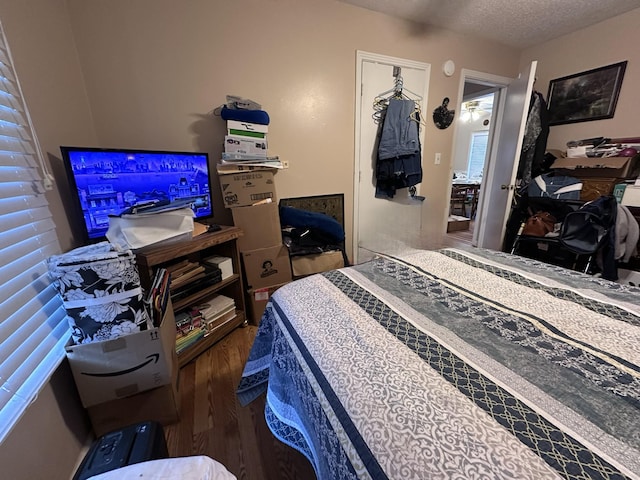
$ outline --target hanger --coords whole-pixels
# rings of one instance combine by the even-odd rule
[[[373,105],[374,112],[372,117],[376,123],[380,123],[382,120],[390,99],[397,99],[410,100],[414,102],[415,108],[410,117],[410,119],[424,125],[421,121],[421,116],[420,107],[418,102],[422,101],[423,97],[407,88],[404,87],[400,67],[393,66],[393,75],[395,79],[393,88],[380,93],[374,98]],[[410,95],[416,98],[412,98],[408,95]]]

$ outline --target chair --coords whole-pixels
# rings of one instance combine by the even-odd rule
[[[467,188],[467,199],[466,203],[470,208],[470,214],[469,218],[475,219],[478,203],[480,185],[472,185]]]
[[[468,186],[452,186],[451,196],[450,203],[450,215],[456,215],[456,212],[460,212],[459,214],[464,217],[467,217],[467,212],[466,208],[468,200]]]

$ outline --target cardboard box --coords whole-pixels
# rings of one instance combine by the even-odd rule
[[[92,426],[96,436],[100,436],[111,431],[133,424],[146,421],[154,421],[167,425],[177,422],[180,416],[179,372],[177,356],[174,351],[172,358],[174,365],[171,381],[169,384],[146,391],[133,396],[107,402],[92,406],[87,409]]]
[[[564,158],[559,158],[555,160],[551,168],[566,170],[568,175],[574,175],[578,177],[605,177],[628,178],[635,178],[640,172],[640,154],[633,157],[614,157],[592,158],[586,157]]]
[[[243,231],[243,235],[237,239],[237,245],[240,252],[270,247],[277,246],[282,244],[282,236],[278,205],[272,202],[266,204],[233,208],[232,211],[234,225],[240,227]]]
[[[242,253],[242,257],[246,282],[245,285],[247,289],[256,289],[288,282],[292,280],[291,267],[287,248],[281,244],[277,246],[247,251]]]
[[[283,283],[272,286],[249,290],[247,293],[250,316],[250,321],[252,325],[259,325],[261,319],[267,304],[269,300],[275,291],[287,283]]]
[[[273,171],[253,171],[253,172],[219,175],[222,195],[225,207],[230,208],[253,205],[265,199],[271,199],[275,203],[276,198],[274,176]]]
[[[304,255],[291,257],[292,272],[294,277],[304,276],[344,267],[344,259],[341,251],[329,251],[318,254]]]
[[[248,122],[244,122],[232,120],[227,120],[227,128],[228,134],[232,135],[249,136],[257,138],[265,138],[268,131],[268,125],[258,124]]]
[[[640,186],[632,185],[627,185],[624,191],[622,198],[621,205],[629,206],[640,207]]]
[[[462,216],[450,215],[448,220],[447,229],[447,233],[458,231],[464,231],[469,230],[470,224],[470,219]]]
[[[267,143],[265,139],[232,135],[225,136],[224,151],[230,153],[248,154],[260,157],[267,157]]]
[[[69,344],[65,347],[66,353],[82,403],[86,407],[129,396],[170,383],[175,366],[172,360],[175,355],[175,320],[171,302],[169,302],[165,316],[159,327],[120,337],[116,339],[79,345]]]

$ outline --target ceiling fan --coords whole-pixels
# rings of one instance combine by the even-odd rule
[[[463,102],[461,110],[461,120],[465,122],[478,120],[483,114],[491,114],[493,109],[493,94],[487,95]]]

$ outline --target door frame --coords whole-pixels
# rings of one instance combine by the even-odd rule
[[[354,187],[353,192],[352,237],[352,254],[354,263],[358,264],[359,244],[359,201],[360,181],[361,171],[360,166],[361,154],[360,143],[361,137],[362,113],[363,75],[363,69],[362,65],[364,61],[369,61],[375,63],[380,63],[386,65],[418,69],[425,71],[425,92],[419,92],[423,98],[423,110],[427,112],[428,92],[431,65],[428,63],[357,50],[356,57],[355,102],[354,168],[353,181]]]
[[[506,91],[513,78],[501,76],[464,68],[461,69],[458,96],[457,111],[461,113],[462,109],[465,83],[469,81],[480,84],[484,84],[488,87],[496,89],[492,116],[491,121],[492,126],[489,130],[489,135],[485,168],[486,173],[483,179],[483,183],[478,200],[477,212],[472,240],[472,244],[476,247],[480,231],[483,227],[481,214],[485,209],[484,205],[485,193],[489,191],[493,183],[493,176],[495,172],[495,160],[497,153],[497,144],[500,137],[500,131],[506,100]],[[456,122],[453,138],[451,161],[449,167],[449,178],[453,179],[453,161],[456,155],[456,149],[459,132],[458,123]],[[446,236],[451,189],[449,188],[443,227]]]

